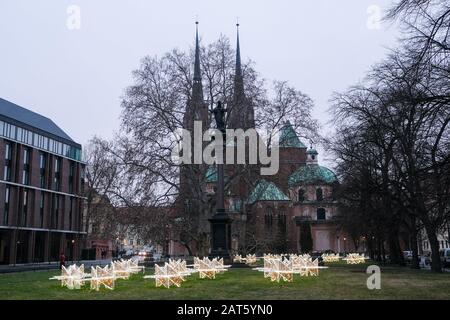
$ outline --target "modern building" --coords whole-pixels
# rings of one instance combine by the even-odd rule
[[[74,141],[50,119],[10,102],[0,98],[0,260],[0,264],[15,264],[57,261],[62,252],[69,259],[79,259],[82,240],[85,235],[82,216],[84,181],[84,164],[81,159],[81,145]]]

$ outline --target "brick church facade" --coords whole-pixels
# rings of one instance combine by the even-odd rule
[[[249,165],[245,171],[244,165],[225,165],[226,191],[225,208],[232,219],[231,243],[232,253],[297,252],[326,251],[342,252],[354,250],[352,243],[341,229],[335,219],[338,213],[338,201],[335,196],[338,183],[336,175],[329,169],[319,164],[318,152],[312,148],[308,149],[299,138],[292,125],[287,121],[280,127],[279,150],[279,169],[278,174],[261,176],[259,170],[253,170]],[[246,129],[255,128],[254,107],[250,98],[245,96],[238,33],[237,40],[233,97],[227,108],[227,129]],[[192,125],[192,120],[199,120],[208,125],[210,121],[203,99],[200,66],[200,53],[197,34],[192,98],[185,111],[185,128],[189,129]],[[214,200],[217,181],[216,167],[207,167],[206,173],[199,169],[199,178],[204,184],[204,193]],[[187,250],[176,241],[171,241],[168,254],[173,255],[187,254]],[[180,196],[186,197],[188,188],[184,181],[182,168],[180,180]],[[209,231],[208,217],[203,217],[205,230]],[[235,173],[244,167],[241,174]],[[210,215],[215,211],[211,208]]]

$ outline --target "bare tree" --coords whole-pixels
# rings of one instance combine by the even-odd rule
[[[161,57],[145,57],[142,61],[140,68],[133,72],[134,84],[126,89],[122,104],[122,131],[107,148],[119,169],[117,176],[120,183],[114,191],[114,199],[126,206],[169,208],[168,219],[150,219],[151,223],[170,227],[169,237],[185,246],[190,253],[194,246],[198,252],[206,254],[209,246],[209,225],[207,221],[215,205],[214,197],[205,193],[207,165],[190,166],[189,189],[192,198],[180,202],[180,165],[176,163],[172,157],[172,151],[180,140],[175,131],[183,126],[183,116],[192,91],[192,68],[194,55],[193,50],[186,52],[175,49]],[[273,94],[268,93],[265,82],[254,69],[252,62],[248,61],[243,64],[245,94],[256,111],[257,119],[257,127],[271,134],[280,127],[284,120],[290,120],[303,136],[309,131],[311,139],[318,133],[318,125],[311,115],[313,104],[309,97],[284,82],[275,82]],[[205,100],[211,110],[218,100],[230,105],[233,95],[235,53],[226,37],[221,36],[218,40],[201,49],[201,63]],[[242,177],[242,171],[234,171],[228,179],[226,189],[230,188],[235,178]]]

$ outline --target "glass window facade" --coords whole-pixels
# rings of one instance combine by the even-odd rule
[[[0,119],[0,135],[9,139],[50,152],[69,158],[79,161],[81,161],[81,149],[52,139],[31,131],[11,124]]]
[[[55,160],[54,175],[54,190],[59,191],[60,191],[61,183],[60,185],[61,177],[61,160],[60,158],[56,158]]]
[[[46,186],[46,169],[47,157],[45,153],[41,152],[39,155],[39,160],[40,178],[40,186],[41,188],[45,188]]]
[[[44,217],[45,199],[45,194],[42,192],[41,191],[40,198],[40,206],[39,210],[40,218],[40,227],[43,228],[44,224]]]
[[[11,165],[12,147],[10,143],[6,143],[5,146],[5,160],[4,167],[3,180],[7,181],[11,181]]]
[[[30,157],[31,151],[29,148],[25,148],[23,151],[23,169],[22,180],[22,184],[27,185],[29,184],[30,180]]]
[[[3,221],[3,225],[8,225],[9,215],[9,211],[10,193],[10,188],[8,185],[5,189],[5,197],[4,210]]]

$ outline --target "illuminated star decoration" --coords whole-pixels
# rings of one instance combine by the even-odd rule
[[[347,264],[360,264],[364,263],[367,258],[362,253],[361,255],[357,253],[350,253],[342,260],[346,260],[347,262]]]
[[[145,270],[145,266],[140,266],[138,265],[139,261],[137,259],[135,260],[130,259],[125,261],[128,265],[128,269],[132,274],[134,273],[138,273],[142,271],[144,274]],[[123,261],[125,260],[120,260]]]
[[[248,254],[250,255],[245,255],[247,256],[243,259],[245,259],[245,263],[249,265],[253,264],[257,262],[257,259],[255,254]]]
[[[236,255],[235,257],[234,255],[233,262],[237,263],[241,263],[242,261],[242,256],[240,255]]]
[[[154,275],[146,276],[145,275],[144,279],[151,278],[155,279],[155,283],[156,287],[165,286],[163,287],[169,288],[173,285],[179,288],[184,280],[184,274],[182,271],[183,265],[177,261],[169,261],[169,263],[165,263],[163,267],[155,264],[155,271]]]
[[[50,280],[61,280],[61,286],[65,286],[69,289],[80,289],[85,283],[87,274],[84,271],[84,264],[79,267],[75,265],[71,265],[67,268],[62,265],[61,275],[50,278]]]
[[[130,270],[128,261],[124,261],[122,260],[120,261],[113,261],[111,264],[111,268],[115,277],[117,278],[124,279],[128,279],[131,273],[131,270]]]
[[[323,255],[322,253],[322,260],[325,262],[338,262],[340,258],[339,254],[328,254],[324,253]]]
[[[106,288],[112,290],[114,290],[115,284],[115,280],[116,278],[112,269],[108,266],[103,267],[97,266],[95,267],[91,267],[91,272],[89,282],[90,280],[90,286],[91,290],[94,290],[99,291],[99,290],[102,285]]]
[[[286,255],[273,255],[269,254],[264,256],[264,264],[263,268],[253,268],[255,270],[264,272],[264,277],[278,282],[281,280],[288,282],[293,281],[293,275],[298,274],[301,276],[319,276],[319,269],[329,267],[319,266],[319,260],[317,259],[313,260],[309,255],[299,255],[291,254],[288,259]]]
[[[182,282],[186,280],[186,276],[188,276],[197,271],[193,269],[188,268],[185,260],[174,260],[170,259],[168,263],[166,262],[164,266],[155,265],[155,274],[153,275],[144,276],[144,279],[152,278],[155,279],[155,283],[156,287],[163,286],[169,288],[172,286],[181,287]]]

